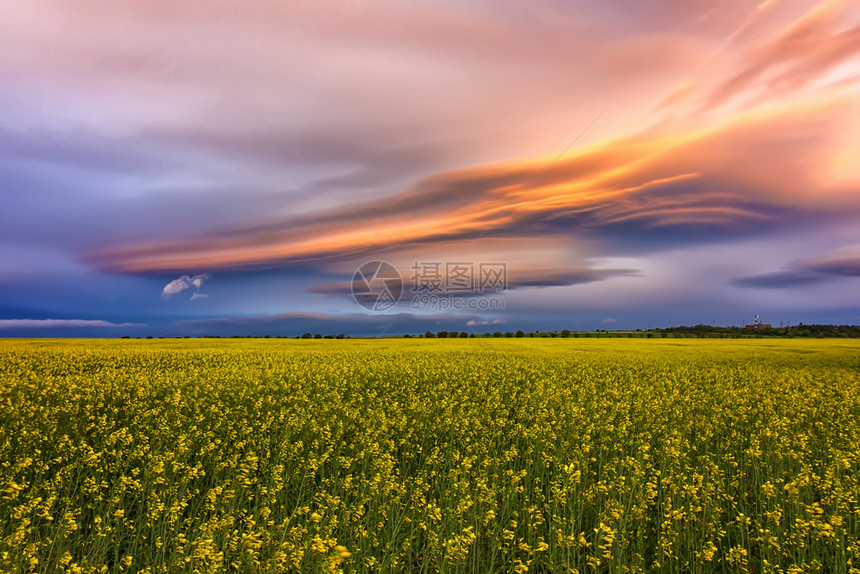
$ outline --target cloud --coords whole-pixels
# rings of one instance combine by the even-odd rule
[[[504,319],[500,318],[496,318],[491,320],[470,320],[465,324],[468,326],[479,326],[490,325],[505,324],[508,322]]]
[[[526,266],[523,262],[513,261],[506,264],[506,277],[504,290],[509,291],[535,287],[568,286],[607,280],[616,277],[635,277],[639,275],[638,270],[617,268],[599,269],[585,266],[555,267],[542,267]],[[314,285],[307,290],[314,293],[352,298],[352,281],[340,281]],[[411,291],[414,287],[414,272],[409,264],[394,265],[400,274],[404,287],[403,298],[416,294]],[[448,295],[459,297],[464,297],[489,294],[478,289],[476,284],[475,289],[464,291],[451,291]],[[471,264],[474,269],[479,269],[482,261],[499,261],[500,257],[492,259],[475,259],[465,264]],[[440,272],[443,279],[445,272],[444,261],[440,266]],[[557,265],[564,265],[568,262],[560,260]],[[463,253],[453,249],[452,253]],[[495,294],[497,290],[493,289],[490,293]]]
[[[828,275],[846,277],[860,277],[860,245],[854,245],[841,248],[837,250],[814,257],[799,260],[794,265],[801,268]]]
[[[172,281],[165,285],[162,291],[162,298],[166,300],[175,295],[187,289],[193,288],[199,290],[205,281],[209,279],[210,275],[205,273],[191,276],[184,275]],[[206,297],[207,295],[194,292],[189,300],[194,300],[198,298]]]
[[[68,319],[0,319],[0,329],[52,329],[75,328],[105,328],[128,327],[141,327],[146,325],[139,323],[113,323],[108,321],[98,320]]]
[[[844,247],[834,251],[807,258],[796,260],[787,264],[784,270],[757,275],[737,278],[730,280],[732,284],[742,287],[764,288],[771,289],[785,289],[810,285],[832,280],[837,278],[860,277],[860,245],[853,245]]]
[[[190,299],[192,301],[199,299],[208,298],[208,295],[203,293],[202,293],[197,292],[193,293]]]
[[[829,280],[831,278],[825,275],[813,273],[802,270],[788,270],[750,276],[736,278],[731,280],[731,284],[741,287],[776,289],[786,289],[810,285]]]
[[[558,158],[558,153],[476,164],[430,173],[384,198],[370,193],[359,201],[342,202],[256,224],[227,226],[216,233],[200,233],[189,238],[122,244],[114,249],[90,252],[83,259],[101,269],[133,274],[156,274],[182,271],[262,269],[304,265],[322,267],[332,262],[429,245],[442,245],[487,235],[511,239],[544,236],[609,239],[623,246],[659,245],[641,238],[669,232],[671,243],[722,241],[810,224],[828,223],[860,208],[856,189],[843,190],[833,182],[831,164],[844,144],[858,100],[855,83],[849,81],[837,89],[827,83],[828,74],[860,53],[860,28],[848,3],[827,1],[806,14],[757,37],[738,39],[739,29],[747,33],[751,16],[737,6],[731,11],[734,26],[719,25],[731,36],[717,48],[712,65],[663,96],[659,114],[615,137],[574,149]],[[255,156],[264,155],[265,142],[279,139],[269,134],[261,140],[244,134],[215,137],[196,133],[175,136],[196,142],[217,141],[226,149],[236,146]],[[327,143],[309,148],[326,148],[343,162],[352,157],[367,165],[365,152],[356,152],[356,145]],[[657,51],[671,54],[673,44],[644,35],[636,40],[658,46]],[[723,108],[721,103],[739,98],[750,103],[744,108]],[[653,17],[666,17],[662,10],[645,10]],[[770,14],[779,7],[770,6],[757,12]],[[608,54],[625,44],[618,39]],[[495,40],[499,30],[485,30]],[[640,61],[629,66],[642,69]]]
[[[606,318],[602,320],[601,323],[606,324],[613,324],[617,322],[618,321],[614,318]]]
[[[753,234],[794,225],[799,221],[824,221],[844,216],[845,211],[859,204],[857,196],[838,196],[828,191],[826,182],[816,178],[812,165],[823,165],[839,118],[846,108],[838,102],[812,107],[780,109],[768,115],[739,118],[717,129],[658,136],[646,133],[582,150],[556,163],[546,176],[540,177],[551,159],[535,158],[463,168],[427,177],[396,197],[343,206],[298,217],[278,224],[236,229],[213,236],[156,244],[129,246],[90,255],[87,260],[104,269],[129,273],[161,273],[185,268],[231,270],[315,264],[366,256],[381,249],[396,250],[418,245],[440,244],[488,234],[512,239],[544,234],[613,237],[621,239],[649,230],[673,229],[692,239],[723,234]]]
[[[719,85],[705,98],[704,109],[713,108],[741,94],[749,94],[753,86],[777,94],[798,89],[825,75],[829,71],[842,63],[856,58],[860,52],[860,25],[845,27],[845,19],[849,17],[848,4],[842,1],[831,1],[818,4],[800,19],[769,42],[756,48],[744,60],[742,69]]]

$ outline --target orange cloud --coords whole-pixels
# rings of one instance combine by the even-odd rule
[[[845,3],[830,1],[743,54],[744,67],[732,76],[684,86],[667,97],[661,106],[678,114],[678,121],[663,123],[631,135],[576,150],[556,162],[553,156],[532,157],[440,172],[421,179],[404,192],[391,197],[335,208],[265,225],[233,229],[226,233],[185,240],[119,247],[90,255],[87,259],[103,269],[128,273],[186,273],[293,265],[322,265],[381,252],[398,253],[420,246],[450,246],[488,233],[512,240],[537,235],[584,238],[594,233],[623,235],[630,230],[710,228],[729,233],[754,232],[764,226],[791,225],[804,218],[827,218],[857,207],[858,193],[836,194],[827,173],[842,141],[847,120],[858,101],[854,83],[799,92],[860,50],[860,27],[842,29],[838,25]],[[757,107],[709,118],[698,127],[684,115],[683,100],[699,96],[708,110],[740,96],[759,98]],[[796,93],[794,98],[782,98],[786,92]]]
[[[270,267],[361,256],[372,252],[474,237],[491,230],[512,238],[529,234],[529,228],[557,218],[583,217],[581,224],[570,229],[571,235],[635,220],[649,226],[712,224],[736,230],[766,220],[778,221],[785,209],[815,213],[819,196],[827,191],[827,182],[817,180],[817,168],[825,161],[841,108],[838,100],[828,100],[816,106],[792,107],[773,113],[742,116],[719,129],[647,139],[643,137],[591,147],[557,163],[546,177],[535,181],[550,160],[545,157],[468,168],[432,175],[397,197],[305,216],[279,225],[233,230],[229,234],[168,243],[117,248],[90,257],[103,268],[124,272],[189,272],[239,268]]]
[[[717,85],[705,99],[704,108],[711,109],[741,94],[746,93],[758,82],[758,88],[774,94],[780,94],[798,89],[808,84],[839,64],[855,58],[860,52],[860,24],[842,29],[843,22],[848,4],[843,0],[821,3],[783,32],[745,57],[742,70]]]

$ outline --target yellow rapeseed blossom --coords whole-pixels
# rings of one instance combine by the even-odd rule
[[[860,534],[857,530],[860,465],[860,344],[851,340],[521,339],[300,340],[4,341],[0,352],[0,572],[189,572],[569,572],[860,572]]]

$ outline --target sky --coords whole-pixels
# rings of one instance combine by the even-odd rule
[[[860,4],[852,0],[630,0],[261,2],[37,1],[0,5],[0,337],[270,335],[328,334],[389,335],[445,330],[476,332],[653,328],[685,324],[743,325],[757,315],[768,324],[860,324]]]

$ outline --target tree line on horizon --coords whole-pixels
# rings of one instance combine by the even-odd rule
[[[422,334],[402,334],[401,338],[437,338],[442,339],[465,338],[588,338],[592,337],[607,338],[791,338],[860,338],[860,325],[798,324],[793,326],[753,328],[733,326],[729,327],[700,324],[692,326],[678,326],[652,329],[614,330],[597,329],[592,331],[571,330],[526,332],[521,330],[514,331],[477,333],[465,331],[443,330],[435,332],[429,330]],[[356,338],[384,338],[373,336],[348,336],[344,334],[324,334],[306,332],[300,336],[277,335],[202,335],[194,338],[258,338],[333,339]],[[121,339],[140,339],[193,338],[190,336],[181,336],[171,337],[159,336],[133,337],[126,335]]]

